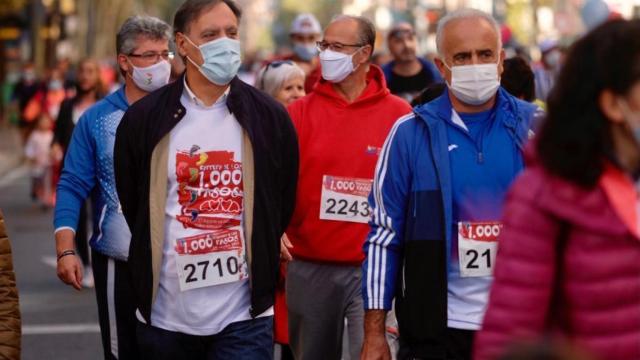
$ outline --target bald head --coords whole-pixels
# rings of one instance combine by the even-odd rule
[[[332,20],[325,30],[325,35],[331,27],[338,27],[344,31],[348,31],[355,36],[354,40],[354,44],[360,44],[361,46],[370,45],[371,49],[371,53],[373,53],[376,34],[375,27],[370,20],[362,16],[338,15],[332,19]]]
[[[474,9],[464,8],[448,14],[440,20],[437,27],[436,40],[437,49],[440,56],[445,56],[444,52],[445,42],[452,42],[448,38],[452,36],[464,35],[472,35],[474,32],[474,26],[480,26],[476,29],[483,32],[492,32],[491,36],[495,39],[496,48],[501,50],[502,44],[499,25],[495,19],[490,15],[482,11]],[[457,29],[450,30],[453,26]],[[460,34],[461,30],[465,33]]]

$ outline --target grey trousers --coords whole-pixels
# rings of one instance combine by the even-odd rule
[[[297,260],[293,260],[288,265],[288,270],[286,280],[286,291],[288,311],[289,337],[290,343],[295,359],[300,360],[337,360],[342,358],[342,349],[344,328],[346,318],[347,324],[349,353],[352,360],[359,360],[364,334],[364,311],[361,290],[361,267],[314,263]]]

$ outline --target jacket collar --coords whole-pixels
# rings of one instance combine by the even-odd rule
[[[453,106],[449,97],[449,90],[445,89],[444,93],[441,96],[430,102],[415,108],[415,112],[425,121],[429,123],[440,119],[452,123],[454,116]],[[515,129],[518,121],[518,110],[516,102],[513,99],[501,86],[497,92],[495,108],[497,112],[501,116],[497,116],[507,127]]]
[[[183,76],[182,79],[184,87],[183,95],[186,96],[187,100],[191,103],[195,105],[200,107],[207,108],[207,107],[203,102],[191,89],[186,82],[186,76]],[[216,101],[212,106],[224,103],[226,104],[226,99],[230,91],[230,85],[225,91]]]
[[[158,140],[167,133],[184,117],[186,110],[180,101],[182,95],[185,90],[185,72],[174,82],[167,85],[166,100],[166,105],[164,114],[165,118],[157,127]],[[236,118],[242,127],[247,131],[247,121],[243,107],[246,93],[246,89],[249,85],[245,84],[237,76],[232,79],[226,100],[228,109]]]
[[[635,238],[640,240],[640,229],[638,209],[638,195],[634,185],[630,177],[622,171],[611,164],[607,162],[603,173],[599,181],[599,185],[603,190],[607,197],[614,211]]]
[[[125,90],[125,86],[123,85],[116,91],[106,97],[105,100],[107,101],[117,108],[123,111],[126,111],[129,106],[128,102],[126,98]]]

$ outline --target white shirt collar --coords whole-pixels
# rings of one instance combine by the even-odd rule
[[[186,76],[185,75],[183,80],[184,84],[184,89],[183,93],[188,99],[192,104],[203,107],[207,107],[195,94],[189,87],[186,80]],[[230,91],[230,85],[225,91],[211,107],[213,107],[222,104],[226,104],[227,97]]]

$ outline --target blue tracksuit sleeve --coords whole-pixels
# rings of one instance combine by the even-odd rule
[[[407,121],[414,118],[410,115],[398,120],[392,129],[384,145],[377,164],[372,191],[369,197],[369,201],[373,214],[370,224],[370,231],[364,244],[365,260],[362,265],[363,273],[362,291],[365,305],[365,309],[391,309],[396,286],[397,275],[401,265],[405,216],[410,191],[411,175],[409,153],[407,149],[406,132]]]
[[[54,217],[54,228],[69,227],[76,230],[78,223],[80,208],[93,189],[96,182],[95,177],[95,142],[91,134],[90,128],[91,122],[86,112],[80,119],[74,129],[70,143],[65,156],[63,170],[57,188],[56,203]]]

